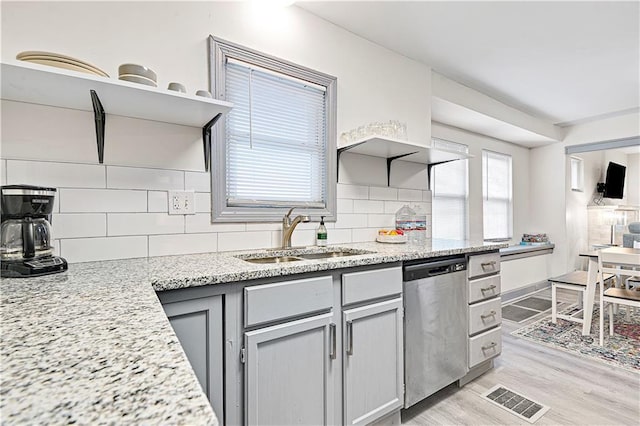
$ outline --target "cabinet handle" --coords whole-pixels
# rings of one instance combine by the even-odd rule
[[[484,271],[487,267],[492,267],[490,268],[495,269],[496,261],[489,261],[491,262],[481,263],[481,265]]]
[[[496,347],[498,343],[492,342],[489,344],[481,347],[482,351],[485,351]]]
[[[347,352],[346,350],[347,355],[353,355],[353,322],[348,320],[346,324],[347,328]]]
[[[483,319],[490,317],[495,317],[496,315],[496,311],[493,310],[488,313],[489,314],[480,315],[480,318]]]
[[[335,359],[336,357],[336,324],[332,323],[329,326],[330,351],[330,359]]]
[[[489,287],[481,288],[481,292],[483,293],[489,291],[493,291],[496,287],[496,285],[490,285]]]

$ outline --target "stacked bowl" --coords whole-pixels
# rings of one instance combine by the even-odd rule
[[[154,71],[144,66],[135,64],[121,64],[118,69],[120,80],[126,81],[157,87],[157,76]]]

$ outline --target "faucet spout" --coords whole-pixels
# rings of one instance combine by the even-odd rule
[[[300,215],[296,216],[292,221],[290,215],[295,207],[291,208],[283,218],[282,227],[282,248],[285,249],[291,248],[291,240],[292,234],[298,224],[302,222],[310,222],[310,217],[306,215]]]

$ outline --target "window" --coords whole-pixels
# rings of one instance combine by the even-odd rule
[[[570,162],[571,184],[571,190],[575,191],[584,192],[584,178],[583,159],[576,157],[570,157]]]
[[[468,160],[446,162],[433,167],[431,171],[432,206],[432,238],[464,240],[468,238]],[[435,148],[468,153],[468,147],[462,144],[441,140],[433,139],[431,145]]]
[[[506,240],[512,238],[512,161],[511,156],[494,152],[483,150],[482,154],[483,176],[483,218],[484,240]]]
[[[280,221],[284,213],[291,207],[298,207],[296,213],[318,216],[327,216],[327,220],[335,220],[336,200],[336,110],[335,106],[336,78],[295,65],[231,43],[211,37],[212,80],[216,97],[233,103],[234,107],[217,126],[212,151],[212,221],[225,222],[252,221]]]

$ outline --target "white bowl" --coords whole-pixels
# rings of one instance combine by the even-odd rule
[[[157,86],[156,82],[147,78],[141,76],[128,74],[126,75],[120,75],[119,78],[120,80],[137,83],[150,86],[157,87]]]
[[[180,83],[176,82],[170,82],[168,86],[168,90],[177,91],[177,92],[186,93],[186,89],[184,85]]]
[[[149,68],[141,65],[133,64],[121,64],[118,69],[119,74],[120,76],[125,75],[135,75],[144,77],[153,81],[157,83],[157,76],[155,72]]]

